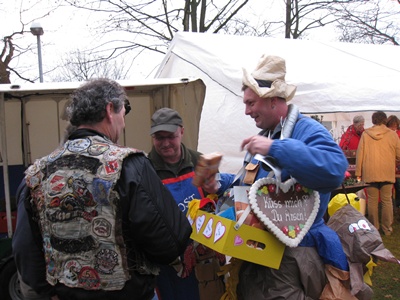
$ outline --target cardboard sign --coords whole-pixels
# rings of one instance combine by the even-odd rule
[[[220,253],[237,258],[276,269],[279,269],[285,246],[275,237],[271,233],[243,224],[238,230],[234,229],[235,222],[225,218],[199,210],[196,215],[195,219],[191,221],[193,229],[191,238],[196,241]]]

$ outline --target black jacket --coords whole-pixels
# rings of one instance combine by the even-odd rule
[[[128,264],[132,267],[134,263],[133,251],[129,251],[134,248],[140,251],[151,263],[168,264],[182,254],[186,247],[191,233],[191,227],[183,213],[178,209],[171,194],[163,185],[147,157],[143,154],[133,154],[124,160],[121,176],[117,183],[116,188],[120,195],[123,224],[124,239],[128,249]],[[151,299],[154,293],[155,279],[153,275],[143,275],[136,271],[130,270],[131,278],[120,291],[89,291],[77,288],[69,288],[62,284],[58,284],[54,287],[47,283],[45,276],[45,262],[43,252],[40,246],[42,242],[38,225],[32,219],[32,213],[29,202],[29,191],[23,181],[18,192],[18,212],[17,225],[13,240],[13,251],[16,264],[24,282],[30,286],[36,291],[43,294],[56,294],[63,299]],[[91,130],[79,129],[71,135],[70,139],[99,134]]]

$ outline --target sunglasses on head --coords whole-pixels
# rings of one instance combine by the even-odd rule
[[[125,109],[125,115],[127,115],[131,110],[131,108],[130,103],[128,99],[125,99],[124,105]]]

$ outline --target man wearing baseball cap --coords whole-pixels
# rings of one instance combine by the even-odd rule
[[[179,208],[185,213],[187,213],[189,202],[194,199],[200,199],[204,198],[205,194],[203,190],[193,185],[192,181],[194,174],[194,170],[201,153],[186,147],[182,142],[184,132],[184,128],[182,119],[178,112],[170,108],[165,107],[158,110],[154,113],[151,119],[151,128],[150,133],[153,140],[153,146],[148,157],[152,162],[157,173],[164,184],[171,192]],[[202,282],[201,278],[197,279],[194,270],[196,257],[187,261],[183,260],[173,267],[170,265],[163,265],[157,280],[157,288],[162,300],[168,299],[180,300],[184,300],[188,299],[195,300],[201,299],[199,291],[199,281]],[[193,242],[188,248],[184,257],[195,255]],[[215,274],[216,282],[216,286],[220,286],[220,279]],[[204,248],[202,245],[197,245],[208,253],[213,250]],[[207,290],[211,291],[210,287],[213,283],[207,282]]]

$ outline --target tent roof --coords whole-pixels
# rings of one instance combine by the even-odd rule
[[[298,104],[303,113],[322,113],[382,110],[400,111],[400,91],[398,87],[400,80],[400,47],[389,45],[379,45],[347,43],[255,37],[200,33],[177,33],[172,41],[168,52],[157,74],[164,72],[175,59],[183,60],[223,87],[230,92],[241,96],[241,88],[242,68],[244,67],[251,71],[255,68],[259,58],[264,54],[280,56],[285,59],[287,72],[286,81],[297,86],[297,91],[292,103]],[[186,76],[191,75],[181,70]]]
[[[200,124],[198,151],[205,153],[216,151],[222,152],[224,156],[221,166],[221,171],[236,172],[242,166],[243,154],[238,147],[243,139],[258,133],[260,129],[256,127],[254,121],[244,113],[242,82],[243,67],[251,71],[255,68],[260,57],[264,54],[280,56],[286,60],[286,81],[297,86],[296,96],[289,102],[296,104],[303,113],[320,116],[337,142],[356,114],[364,114],[366,127],[370,126],[372,111],[383,110],[389,115],[400,111],[400,91],[398,87],[400,80],[400,47],[389,45],[373,45],[342,43],[334,43],[306,40],[298,40],[185,32],[176,34],[164,59],[155,77],[168,77],[191,76],[201,78],[206,86],[206,94]]]

